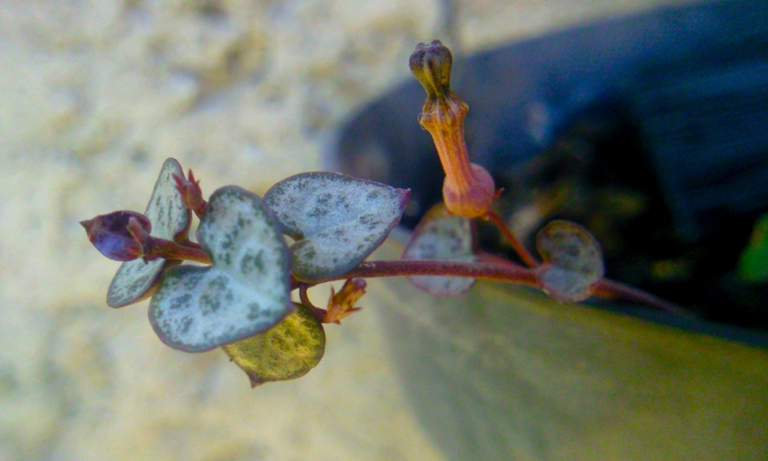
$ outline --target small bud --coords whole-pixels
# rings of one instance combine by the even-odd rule
[[[450,88],[450,73],[452,62],[451,51],[438,40],[434,40],[429,45],[419,44],[409,60],[410,69],[428,93],[420,118],[420,123],[431,135],[439,155],[446,176],[443,188],[443,196],[447,208],[451,213],[468,218],[482,217],[487,214],[496,195],[494,181],[488,172],[480,166],[470,163],[464,136],[464,121],[469,108]]]
[[[353,306],[365,292],[366,284],[365,280],[361,278],[352,278],[347,280],[339,292],[335,294],[335,290],[331,287],[331,296],[329,300],[327,310],[322,322],[325,323],[333,323],[340,324],[340,320],[350,315],[354,312],[361,310],[361,308]]]
[[[99,215],[92,219],[79,222],[85,229],[89,239],[98,250],[107,258],[119,261],[129,261],[141,257],[143,253],[143,247],[129,228],[129,224],[136,229],[136,225],[143,232],[148,234],[151,230],[151,223],[145,215],[136,212],[122,210],[103,215]]]
[[[411,56],[409,60],[410,69],[425,89],[429,98],[436,98],[440,97],[444,98],[451,92],[450,87],[450,75],[452,63],[452,55],[449,49],[442,44],[439,40],[435,40],[428,45],[421,43],[417,45],[416,50]]]
[[[182,202],[186,208],[193,211],[200,218],[204,213],[207,203],[203,198],[200,186],[200,182],[196,180],[191,169],[188,169],[188,177],[184,177],[183,172],[181,175],[173,174],[173,178],[176,184],[176,188],[181,196]]]

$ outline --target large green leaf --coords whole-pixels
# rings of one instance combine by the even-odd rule
[[[449,460],[550,460],[554,461],[631,460],[726,460],[765,461],[768,443],[768,350],[697,332],[704,330],[749,340],[756,334],[680,318],[678,328],[581,304],[562,303],[535,290],[512,287],[500,283],[478,282],[470,292],[456,298],[436,298],[417,290],[403,279],[370,279],[366,304],[380,316],[408,395],[425,427]],[[402,249],[387,241],[378,251],[377,259],[396,257]]]
[[[764,283],[768,282],[768,212],[759,217],[755,224],[747,246],[742,252],[739,259],[737,268],[740,276],[745,280],[751,283]]]

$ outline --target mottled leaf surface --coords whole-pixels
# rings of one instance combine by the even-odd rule
[[[183,204],[173,178],[174,174],[183,176],[183,171],[178,161],[169,157],[164,163],[154,187],[153,192],[144,214],[151,221],[151,236],[169,240],[186,238],[191,220],[191,213]],[[140,259],[124,262],[119,268],[108,289],[107,302],[111,307],[122,307],[142,300],[149,296],[156,285],[163,271],[169,264],[166,260],[160,259],[146,263]]]
[[[283,236],[258,196],[235,186],[227,186],[216,191],[211,196],[197,232],[197,239],[212,259],[212,267],[182,266],[167,270],[150,304],[150,322],[160,338],[172,347],[191,352],[205,351],[267,330],[275,325],[291,312],[288,253]]]
[[[436,260],[470,262],[474,262],[478,259],[474,252],[476,244],[475,230],[471,220],[460,216],[450,214],[443,204],[438,204],[427,213],[414,231],[411,238],[402,255],[402,259],[411,260]],[[408,278],[413,285],[435,296],[454,296],[466,292],[475,284],[475,278],[465,277],[431,276],[413,276]]]
[[[296,310],[267,332],[246,339],[222,346],[227,355],[247,374],[253,387],[268,382],[294,379],[303,376],[318,364],[323,357],[325,346],[325,334],[323,326],[310,309],[297,303]]]
[[[371,181],[361,180],[340,174],[324,172],[314,172],[296,175],[274,185],[264,196],[264,200],[281,224],[283,231],[297,241],[291,248],[291,270],[299,280],[311,281],[343,274],[365,259],[370,253],[384,241],[390,231],[399,221],[409,197],[409,191],[395,188]]]
[[[589,298],[589,286],[602,278],[604,274],[604,268],[601,250],[598,242],[585,228],[572,222],[561,220],[554,220],[549,223],[537,234],[536,241],[537,248],[543,259],[543,263],[538,270],[538,280],[545,292],[557,299],[564,301],[576,302]]]

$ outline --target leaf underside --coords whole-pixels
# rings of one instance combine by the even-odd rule
[[[414,231],[412,236],[402,255],[402,259],[411,260],[434,260],[468,262],[474,262],[478,259],[474,252],[476,244],[475,230],[471,220],[460,216],[450,214],[443,204],[438,204],[427,213]],[[465,277],[431,276],[410,276],[409,281],[415,286],[435,296],[455,296],[465,292],[475,284],[475,278]]]
[[[183,176],[183,171],[178,161],[169,157],[163,164],[145,213],[152,225],[150,235],[167,240],[180,239],[185,239],[191,222],[191,213],[184,205],[173,178],[174,174]],[[120,266],[109,287],[107,297],[107,304],[115,308],[122,307],[142,300],[149,296],[156,285],[164,269],[168,267],[167,261],[160,259],[145,263],[142,259],[125,262]]]
[[[182,266],[167,270],[150,304],[150,321],[158,336],[169,346],[190,352],[204,351],[248,337],[273,327],[292,311],[288,265],[288,252],[283,237],[258,196],[235,186],[227,186],[214,192],[211,196],[197,231],[198,240],[213,262],[210,267]]]
[[[318,364],[323,357],[325,346],[325,334],[323,326],[310,309],[297,303],[296,310],[267,332],[246,339],[222,346],[227,355],[247,374],[253,387],[267,382],[293,379],[303,376]]]
[[[573,302],[581,301],[589,297],[589,286],[598,281],[604,276],[604,268],[601,250],[598,242],[586,229],[579,225],[568,221],[560,220],[554,220],[549,223],[537,234],[536,245],[543,259],[543,263],[538,270],[537,277],[543,289],[558,300]]]
[[[290,177],[274,185],[264,196],[264,202],[280,223],[284,233],[298,241],[291,247],[291,270],[299,280],[312,281],[344,274],[362,261],[383,242],[391,230],[399,221],[410,194],[408,190],[396,189],[383,184],[329,172],[311,172]]]

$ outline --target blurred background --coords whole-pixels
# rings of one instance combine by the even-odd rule
[[[372,99],[410,77],[406,61],[417,43],[440,38],[460,56],[588,21],[656,8],[674,2],[641,0],[451,1],[171,0],[3,1],[0,7],[0,232],[0,460],[404,460],[443,459],[443,455],[421,427],[409,404],[387,347],[377,311],[387,305],[361,302],[365,309],[344,322],[344,327],[329,326],[326,356],[319,366],[300,380],[250,389],[246,376],[219,351],[189,355],[161,345],[146,319],[146,302],[116,311],[105,306],[106,289],[118,264],[102,258],[90,245],[77,221],[116,209],[143,210],[163,159],[174,156],[201,179],[204,194],[231,183],[262,193],[275,181],[299,172],[319,169],[342,123]],[[328,292],[316,289],[318,304]]]

